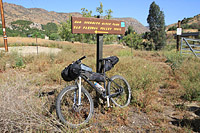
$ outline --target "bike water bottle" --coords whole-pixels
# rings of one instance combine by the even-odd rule
[[[103,88],[99,83],[95,82],[94,86],[95,84],[95,88],[96,87],[102,91],[103,92],[105,92],[104,86]]]

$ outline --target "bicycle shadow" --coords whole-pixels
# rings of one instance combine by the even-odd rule
[[[199,116],[200,116],[200,107],[192,106],[188,108],[188,111],[190,111],[194,113]]]
[[[52,114],[56,109],[55,103],[56,99],[56,96],[58,92],[56,91],[58,90],[53,89],[55,90],[49,91],[44,92],[44,91],[39,93],[38,96],[39,98],[44,97],[46,97],[46,103],[44,104],[44,108],[49,111],[44,114],[44,115],[48,116],[48,113]]]
[[[193,118],[194,119],[189,119],[185,118],[183,119],[171,118],[174,120],[170,122],[172,123],[172,124],[179,127],[189,127],[195,132],[200,132],[200,113],[200,107],[192,106],[187,109],[187,110],[191,112],[192,112],[198,116],[199,116],[199,117]]]

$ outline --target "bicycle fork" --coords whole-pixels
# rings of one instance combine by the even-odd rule
[[[78,89],[78,106],[82,105],[81,104],[81,77],[79,75],[77,83]],[[74,104],[76,104],[76,95],[77,91],[74,91]]]

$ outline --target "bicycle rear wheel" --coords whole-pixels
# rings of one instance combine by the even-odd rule
[[[111,97],[111,101],[117,106],[121,107],[122,108],[126,106],[130,103],[131,97],[131,91],[130,86],[126,80],[126,79],[121,76],[117,75],[115,75],[109,79],[111,79],[112,80],[108,82],[108,94],[110,95],[115,94],[121,91],[122,92],[118,94],[113,97]]]
[[[94,107],[93,101],[90,95],[86,89],[82,87],[81,90],[81,105],[78,105],[78,87],[76,86],[69,86],[65,88],[59,93],[59,94],[56,101],[56,112],[58,117],[61,121],[63,123],[68,125],[73,128],[75,128],[88,122],[91,118],[93,113]]]

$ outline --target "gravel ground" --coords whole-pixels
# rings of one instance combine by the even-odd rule
[[[52,48],[37,46],[39,47],[35,46],[19,46],[17,47],[8,47],[8,52],[11,52],[16,51],[22,54],[23,55],[33,54],[42,53],[57,53],[61,51],[61,49],[57,48]],[[6,49],[4,48],[0,48],[0,51],[4,51]]]

